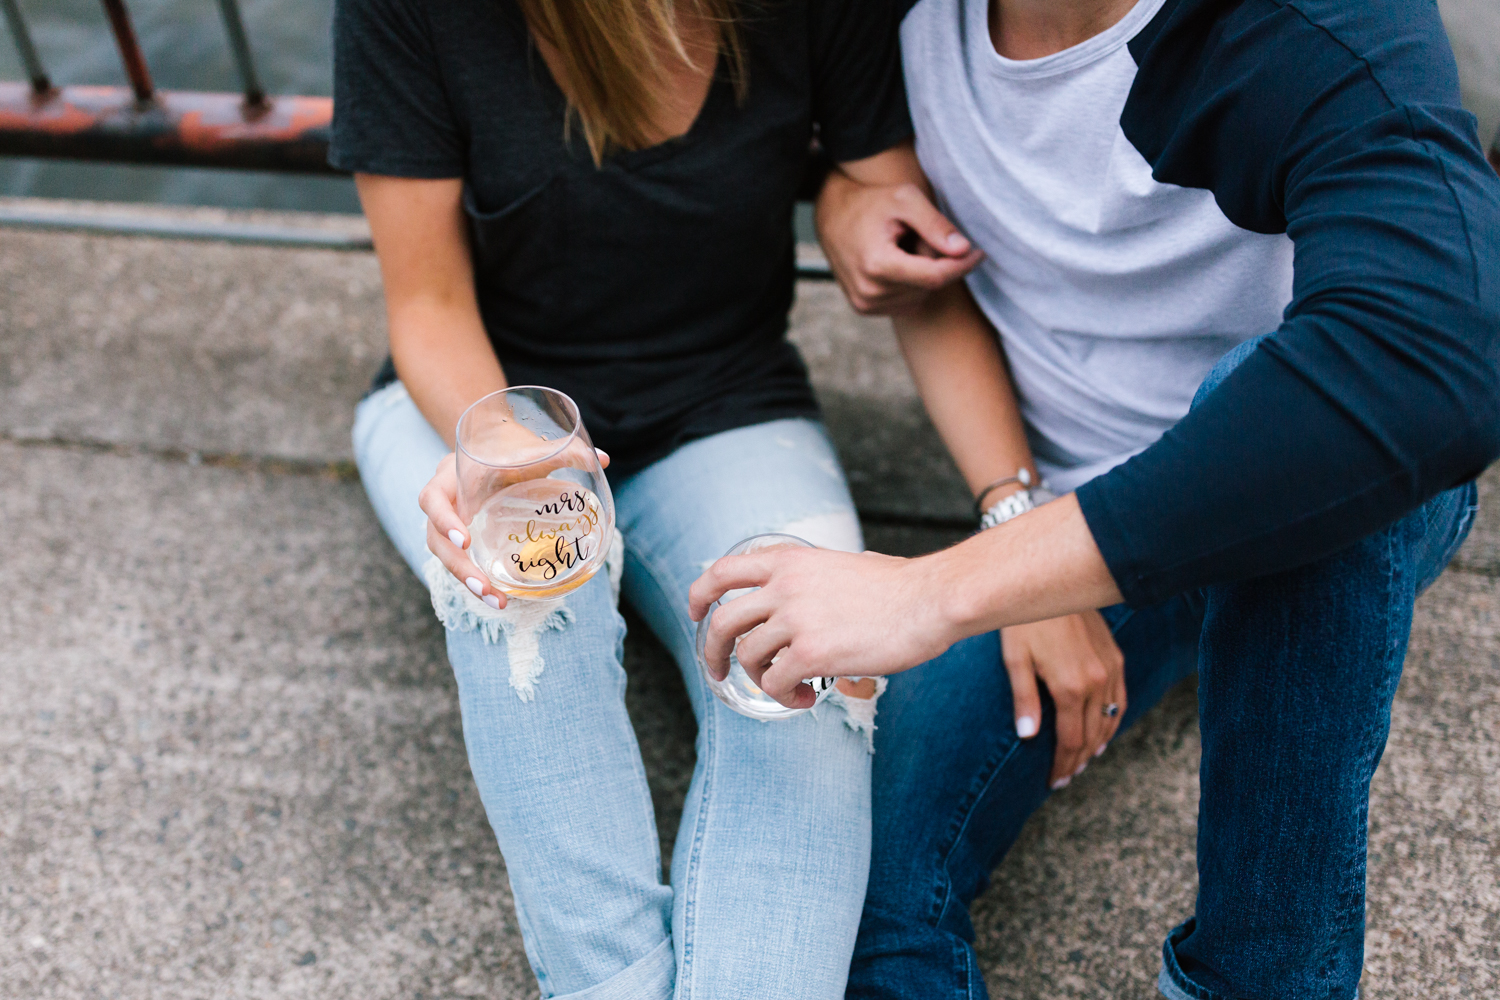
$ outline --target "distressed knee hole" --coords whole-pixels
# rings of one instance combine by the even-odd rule
[[[862,699],[873,699],[877,693],[877,684],[875,678],[843,678],[836,683],[836,689],[851,698]]]
[[[509,684],[523,702],[534,701],[537,680],[546,666],[540,651],[541,634],[546,631],[561,631],[573,622],[575,616],[564,600],[543,602],[529,601],[512,601],[502,610],[493,609],[483,603],[448,571],[437,558],[433,556],[426,565],[424,571],[435,613],[446,628],[458,632],[479,632],[485,642],[498,646],[503,636],[509,671]]]
[[[846,678],[837,682],[823,704],[835,706],[842,712],[844,724],[851,730],[864,735],[868,751],[874,752],[873,740],[878,697],[884,692],[887,686],[886,677],[872,678]],[[814,712],[822,708],[821,704]]]
[[[437,617],[448,630],[460,632],[479,632],[485,642],[497,646],[504,637],[510,685],[520,699],[526,702],[534,701],[537,680],[545,665],[540,650],[541,635],[548,631],[562,631],[574,621],[575,615],[564,599],[544,602],[516,600],[499,610],[490,608],[461,583],[433,555],[424,566],[423,574]],[[623,565],[623,534],[616,529],[605,562],[605,572],[610,586],[613,603],[618,606]]]

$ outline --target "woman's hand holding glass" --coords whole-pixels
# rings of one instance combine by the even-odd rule
[[[544,599],[557,597],[587,581],[603,564],[613,531],[613,500],[603,472],[609,457],[591,445],[572,401],[562,393],[537,387],[516,387],[486,396],[467,410],[458,425],[456,450],[440,461],[434,476],[418,497],[428,521],[428,547],[450,572],[493,609],[504,608],[509,597]]]

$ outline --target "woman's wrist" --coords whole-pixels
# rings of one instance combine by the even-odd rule
[[[983,531],[998,527],[1032,510],[1038,505],[1031,489],[1023,488],[1008,494],[985,507],[980,513],[979,530]]]
[[[977,489],[974,507],[977,517],[982,517],[991,506],[1009,496],[1029,489],[1035,478],[1029,468],[1023,465],[1014,472],[995,479]]]

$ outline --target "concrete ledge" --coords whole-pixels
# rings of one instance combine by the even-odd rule
[[[378,266],[372,254],[0,228],[0,296],[8,305],[0,333],[0,432],[17,439],[79,440],[213,454],[234,454],[309,462],[347,462],[353,409],[387,350]],[[793,337],[807,358],[861,507],[879,515],[968,520],[967,494],[924,415],[885,320],[858,320],[828,282],[802,282],[793,321]],[[342,216],[74,203],[67,203],[68,214],[207,221],[358,233],[363,222]],[[36,200],[0,199],[0,205],[37,206]]]

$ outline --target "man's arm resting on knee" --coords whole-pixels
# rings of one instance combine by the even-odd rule
[[[764,691],[788,705],[810,706],[814,693],[800,682],[815,676],[883,675],[907,669],[940,654],[959,639],[1007,626],[1046,619],[1117,603],[1121,598],[1073,495],[1068,495],[946,550],[914,559],[813,550],[776,550],[719,560],[691,587],[691,616],[700,621],[712,603],[732,589],[762,588],[723,605],[715,612],[705,653],[711,668],[725,674],[731,649]]]

